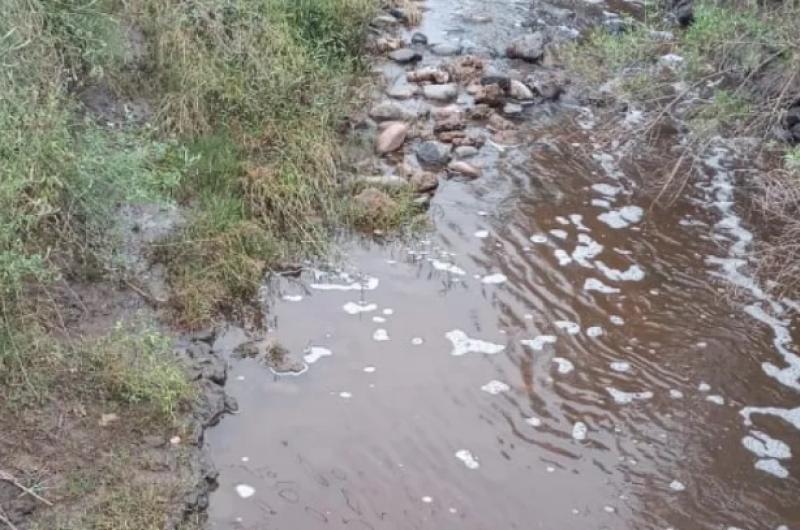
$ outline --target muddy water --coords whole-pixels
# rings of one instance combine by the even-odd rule
[[[800,359],[795,355],[793,303],[768,298],[750,278],[746,255],[753,235],[735,212],[731,150],[719,146],[702,161],[708,177],[670,211],[650,211],[641,189],[642,177],[619,162],[624,150],[611,150],[596,138],[589,109],[560,109],[551,120],[529,120],[520,125],[523,142],[516,146],[484,145],[476,162],[484,167],[484,177],[471,182],[443,181],[429,212],[436,229],[407,243],[382,243],[359,240],[342,243],[347,260],[328,270],[306,269],[299,278],[275,278],[265,288],[265,307],[273,332],[292,352],[305,352],[308,369],[298,376],[275,375],[254,360],[233,360],[228,389],[242,409],[208,434],[208,444],[220,472],[220,488],[211,498],[211,528],[274,529],[370,528],[471,529],[760,529],[800,529],[800,399]],[[480,49],[517,32],[527,6],[510,2],[457,3],[465,9],[494,16],[492,23],[469,23],[445,0],[432,1],[422,29],[434,39],[462,39]],[[236,343],[235,329],[220,344]]]

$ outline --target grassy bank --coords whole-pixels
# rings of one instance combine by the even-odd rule
[[[741,169],[740,191],[748,197],[756,215],[764,216],[768,228],[763,235],[764,243],[754,250],[766,277],[780,290],[796,292],[800,284],[800,249],[796,243],[800,228],[800,152],[795,145],[799,138],[791,138],[789,111],[800,102],[800,49],[794,24],[800,14],[800,6],[793,2],[765,3],[702,0],[694,2],[692,23],[684,28],[671,24],[669,12],[649,6],[640,20],[628,20],[625,31],[616,34],[599,27],[583,41],[560,51],[567,66],[598,85],[604,85],[612,95],[645,111],[646,122],[633,133],[637,140],[657,143],[659,131],[676,128],[684,132],[678,160],[654,177],[661,189],[656,201],[663,205],[669,204],[685,190],[694,168],[690,161],[718,138],[748,138],[754,147],[749,154],[749,163]]]
[[[20,426],[15,436],[0,440],[0,469],[25,471],[25,483],[68,507],[57,512],[62,519],[40,519],[40,528],[85,529],[161,529],[178,483],[143,484],[126,479],[142,466],[128,444],[152,433],[181,432],[180,416],[191,406],[193,388],[164,338],[154,328],[128,324],[76,338],[64,316],[65,300],[81,297],[73,290],[84,284],[134,285],[125,238],[118,224],[125,205],[178,206],[183,221],[168,239],[144,247],[148,258],[164,263],[171,297],[164,313],[181,326],[199,327],[251,300],[265,272],[322,251],[334,227],[362,224],[364,219],[341,175],[342,135],[366,72],[361,53],[367,25],[378,6],[376,0],[243,0],[179,2],[169,0],[9,0],[0,3],[0,256],[0,417],[4,425]],[[39,477],[27,474],[25,462],[41,461],[34,442],[65,421],[72,428],[63,441],[65,457]],[[106,442],[110,453],[94,463],[81,452],[79,436]],[[114,413],[120,416],[113,438],[98,426],[98,416]]]

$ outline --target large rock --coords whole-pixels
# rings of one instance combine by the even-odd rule
[[[365,189],[353,198],[357,207],[367,214],[377,217],[383,217],[391,214],[396,207],[396,202],[385,192],[375,188],[370,187]]]
[[[377,104],[370,109],[369,114],[375,121],[401,121],[416,119],[416,113],[404,107],[400,104],[392,101],[384,101]]]
[[[402,122],[395,122],[389,124],[378,136],[376,140],[376,151],[382,154],[391,152],[400,148],[403,144],[409,130],[409,125]]]
[[[416,62],[422,59],[422,55],[416,51],[408,48],[403,48],[390,52],[388,55],[389,58],[394,61],[401,64],[405,64],[409,63]]]
[[[458,92],[457,85],[453,84],[435,84],[433,85],[427,85],[423,87],[423,95],[429,99],[439,101],[451,101],[457,98]]]
[[[425,166],[444,166],[450,159],[451,146],[443,143],[434,141],[425,141],[418,145],[415,152],[417,158],[420,163]]]
[[[515,79],[511,79],[508,83],[508,92],[509,96],[517,100],[529,100],[533,99],[534,95],[532,91],[523,83]]]
[[[546,42],[544,32],[538,31],[515,40],[506,48],[506,55],[510,58],[516,58],[531,62],[537,62],[541,60],[544,55]]]

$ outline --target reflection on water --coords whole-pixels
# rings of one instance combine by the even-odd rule
[[[480,154],[485,176],[471,183],[444,181],[431,209],[436,229],[426,240],[382,245],[356,240],[345,245],[349,261],[331,271],[307,270],[297,279],[275,278],[268,287],[267,311],[274,334],[309,367],[299,376],[277,376],[251,359],[234,359],[228,389],[242,409],[208,434],[208,443],[220,473],[220,488],[211,498],[211,528],[560,529],[726,528],[771,529],[800,527],[800,468],[795,459],[800,440],[800,360],[794,348],[792,303],[770,299],[750,278],[746,255],[752,236],[734,210],[730,152],[720,146],[703,161],[709,175],[688,198],[667,211],[651,211],[637,194],[639,176],[621,170],[616,155],[601,151],[592,136],[590,114],[577,113],[587,130],[540,126],[527,136],[537,139],[511,149],[486,145]],[[454,16],[437,9],[432,1],[433,36]],[[500,25],[481,22],[481,32],[464,37],[478,41],[501,30]],[[728,293],[731,283],[740,289],[733,301]]]

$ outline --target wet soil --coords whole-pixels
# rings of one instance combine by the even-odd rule
[[[340,243],[346,259],[326,267],[307,268],[296,278],[274,277],[264,286],[263,308],[270,331],[305,367],[285,374],[256,359],[233,354],[248,337],[235,327],[219,337],[214,348],[231,361],[227,390],[240,403],[240,413],[226,418],[207,435],[207,446],[220,472],[220,487],[210,498],[211,529],[420,528],[496,529],[500,528],[587,529],[700,528],[784,529],[800,527],[800,470],[794,456],[800,446],[800,360],[796,348],[797,304],[767,296],[753,278],[748,257],[754,230],[739,217],[734,191],[736,150],[722,141],[697,160],[704,174],[670,209],[654,209],[645,185],[654,167],[620,140],[638,128],[637,114],[580,106],[580,98],[563,97],[561,104],[529,107],[515,123],[514,144],[490,138],[470,163],[483,168],[481,177],[470,181],[441,179],[429,211],[434,230],[405,242],[346,239]],[[528,2],[430,0],[420,29],[433,42],[459,42],[499,71],[524,75],[540,67],[501,58],[498,49],[530,29],[531,13]],[[391,87],[407,68],[382,62],[379,67]],[[421,64],[438,64],[449,59],[426,52]],[[394,157],[369,162],[386,169],[400,161]],[[619,141],[599,124],[616,122]],[[473,103],[461,87],[458,103],[466,107]],[[410,159],[415,139],[400,158]]]

